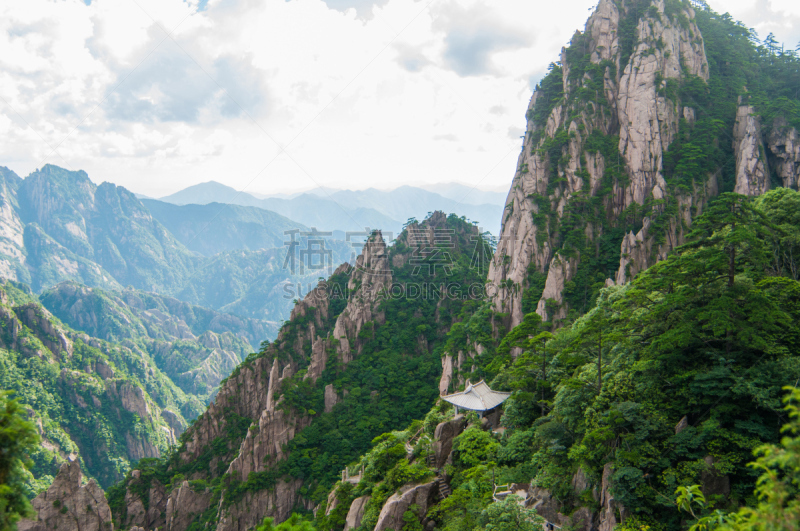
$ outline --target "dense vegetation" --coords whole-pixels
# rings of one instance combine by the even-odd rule
[[[65,282],[41,294],[38,298],[41,304],[67,325],[109,342],[122,343],[154,361],[158,368],[188,395],[197,398],[183,412],[186,419],[192,419],[200,413],[220,382],[249,354],[255,350],[251,345],[257,345],[267,337],[273,336],[277,327],[274,323],[232,316],[151,293],[128,289],[116,293]]]
[[[169,426],[155,413],[166,408],[182,423],[181,412],[189,416],[203,406],[196,397],[186,394],[157,368],[155,362],[140,351],[80,334],[69,329],[42,309],[25,285],[8,282],[0,287],[0,389],[12,391],[40,426],[44,444],[31,454],[33,465],[25,483],[25,493],[31,497],[49,485],[67,455],[73,454],[80,460],[83,471],[105,488],[121,479],[145,448],[166,451],[170,445],[164,430]],[[130,409],[137,403],[150,408],[152,416],[146,419]],[[141,398],[128,400],[127,410],[122,395]]]

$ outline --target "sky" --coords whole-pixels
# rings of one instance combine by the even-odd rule
[[[286,193],[319,187],[388,189],[407,184],[458,182],[482,189],[507,190],[514,173],[531,92],[577,28],[582,30],[596,0],[108,0],[4,0],[0,5],[0,162],[24,177],[47,163],[87,172],[94,182],[109,181],[150,197],[161,197],[197,183],[213,180],[256,194]],[[800,40],[800,3],[795,0],[712,0],[708,2],[718,12],[728,12],[765,36],[770,32],[793,49]]]

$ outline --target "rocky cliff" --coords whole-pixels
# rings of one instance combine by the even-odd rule
[[[712,107],[722,102],[707,102],[709,81],[720,72],[710,67],[695,11],[688,2],[656,0],[649,2],[601,0],[582,33],[578,32],[531,98],[523,148],[507,201],[500,241],[489,274],[489,293],[497,310],[509,314],[511,327],[521,322],[524,314],[534,310],[546,320],[562,320],[572,310],[584,311],[597,289],[609,283],[624,283],[683,243],[692,223],[709,199],[724,190],[755,196],[770,187],[769,157],[775,160],[781,184],[796,187],[797,163],[796,130],[779,117],[766,133],[753,106],[742,104],[735,115]],[[720,114],[727,129],[706,140],[721,151],[698,163],[701,132],[699,122]],[[724,158],[733,158],[730,176]]]

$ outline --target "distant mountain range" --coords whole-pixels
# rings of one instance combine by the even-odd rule
[[[212,203],[218,203],[257,208],[271,211],[309,227],[314,227],[321,230],[363,231],[365,227],[397,232],[401,225],[398,221],[372,208],[360,206],[346,207],[331,200],[307,193],[289,199],[275,198],[260,199],[245,192],[239,192],[225,185],[212,181],[191,186],[174,194],[161,198],[160,201],[177,205],[204,205]]]
[[[241,192],[220,183],[212,181],[191,186],[174,194],[160,198],[162,202],[178,205],[221,203],[266,209],[307,226],[329,231],[347,231],[362,230],[366,227],[382,230],[396,235],[409,218],[423,219],[432,211],[438,210],[463,216],[494,234],[499,232],[499,225],[506,194],[482,191],[458,184],[430,185],[441,193],[417,187],[405,186],[389,191],[378,190],[374,188],[358,191],[318,188],[296,196],[260,198],[246,192]]]
[[[153,212],[130,191],[109,183],[95,185],[83,171],[73,172],[49,164],[23,179],[7,168],[0,168],[0,277],[24,283],[38,293],[67,280],[113,292],[119,292],[126,286],[173,297],[192,304],[224,312],[275,323],[288,317],[295,297],[319,277],[328,275],[335,267],[351,258],[352,247],[340,241],[329,241],[328,271],[298,269],[293,272],[287,267],[283,230],[288,227],[305,228],[275,214],[256,209],[226,208],[221,212],[212,205],[206,208],[186,207],[177,212],[174,206],[149,202]],[[298,238],[298,243],[307,247],[307,241]],[[180,237],[165,226],[170,226]]]

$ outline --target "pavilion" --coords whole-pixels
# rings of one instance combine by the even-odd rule
[[[466,389],[462,392],[448,395],[442,395],[442,399],[452,404],[456,407],[456,415],[458,413],[459,408],[479,412],[482,417],[484,412],[491,410],[497,407],[510,397],[511,393],[494,391],[482,380],[474,385],[467,381]]]

